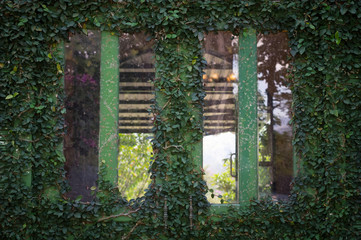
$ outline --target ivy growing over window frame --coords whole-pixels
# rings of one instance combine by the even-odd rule
[[[0,237],[4,239],[159,239],[225,239],[229,238],[248,239],[357,239],[361,230],[360,178],[361,174],[361,99],[360,62],[361,50],[360,33],[361,3],[354,1],[267,1],[210,1],[169,1],[152,0],[130,1],[35,1],[3,1],[0,10],[1,25],[0,86],[1,173],[0,186]],[[191,156],[202,136],[201,112],[204,95],[201,76],[205,63],[202,58],[200,44],[204,31],[227,30],[238,34],[249,28],[265,33],[269,32],[288,31],[293,63],[291,75],[294,104],[294,147],[302,169],[295,181],[290,201],[286,203],[276,203],[266,199],[252,200],[247,207],[234,209],[221,213],[212,212],[205,198],[206,189],[200,168],[196,168]],[[62,90],[63,59],[58,53],[59,44],[77,31],[86,34],[90,27],[115,35],[121,32],[146,31],[156,39],[157,71],[155,87],[159,89],[159,101],[154,105],[155,127],[155,156],[151,170],[154,183],[144,198],[128,202],[121,198],[112,185],[112,178],[105,174],[107,162],[100,164],[101,173],[96,201],[85,203],[63,199],[68,187],[64,178],[62,148],[64,97]],[[166,132],[167,128],[172,127],[177,115],[184,126]],[[185,100],[175,96],[175,89]]]

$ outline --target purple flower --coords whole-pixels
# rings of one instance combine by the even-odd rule
[[[83,142],[87,145],[92,148],[96,148],[97,146],[97,145],[96,141],[92,139],[82,138]]]
[[[91,75],[87,74],[82,74],[84,75],[79,75],[77,76],[77,80],[78,80],[82,83],[86,84],[88,83],[94,85],[96,85],[96,81],[93,79]]]

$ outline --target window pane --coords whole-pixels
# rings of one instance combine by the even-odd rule
[[[220,198],[216,197],[221,194],[225,202],[232,203],[237,202],[238,194],[237,188],[238,184],[238,160],[236,148],[237,105],[238,83],[238,38],[227,32],[219,32],[218,34],[214,33],[210,33],[206,35],[204,43],[205,57],[207,64],[203,77],[206,94],[204,112],[204,123],[205,133],[203,139],[203,167],[206,173],[205,178],[209,188],[214,190],[215,197],[211,199],[211,193],[208,194],[208,200],[212,203],[221,203]]]
[[[155,77],[153,43],[152,41],[146,41],[146,36],[140,32],[135,34],[124,34],[119,38],[120,46],[120,70],[119,116],[119,135],[120,139],[119,152],[119,188],[123,196],[129,199],[139,197],[144,194],[144,190],[148,186],[150,182],[148,170],[152,152],[151,142],[152,136],[151,131],[153,123],[149,110],[154,98],[154,87],[153,82]]]
[[[65,168],[67,172],[66,175],[72,190],[66,195],[73,199],[80,195],[82,196],[82,201],[90,201],[93,197],[91,194],[91,187],[96,185],[98,169],[98,148],[99,126],[99,92],[100,70],[100,33],[96,31],[88,31],[88,36],[84,35],[76,35],[70,38],[70,42],[65,44],[65,88],[66,98],[65,105],[66,107],[65,122],[67,128],[64,140],[64,154],[66,159]]]
[[[270,195],[275,199],[286,199],[290,191],[290,184],[293,174],[292,128],[289,123],[291,119],[292,112],[291,111],[292,97],[290,88],[288,87],[287,70],[288,65],[287,60],[289,53],[287,34],[283,33],[278,34],[264,35],[259,35],[257,44],[258,60],[258,96],[259,140],[259,183],[260,197]]]

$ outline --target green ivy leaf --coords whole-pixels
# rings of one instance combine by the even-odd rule
[[[335,34],[336,44],[339,45],[341,41],[340,34],[337,30]]]
[[[134,27],[138,25],[138,23],[136,22],[126,22],[125,24],[131,27]]]
[[[5,99],[8,100],[14,98],[15,97],[20,93],[14,92],[16,93],[7,95]]]
[[[201,41],[204,39],[204,36],[202,32],[198,32],[198,40]]]
[[[335,110],[330,110],[330,113],[337,117],[338,117],[338,110],[337,109]]]
[[[167,33],[166,38],[173,39],[177,37],[177,35],[175,34],[168,34]]]
[[[61,65],[58,63],[57,65],[57,69],[58,73],[61,73],[59,74],[63,73]]]
[[[83,28],[82,27],[82,32],[86,35],[88,35],[88,33],[87,29]]]
[[[28,20],[26,17],[22,17],[20,20],[20,22],[18,24],[19,27],[25,25],[26,22],[27,24]]]
[[[343,15],[347,12],[347,8],[345,4],[342,4],[341,9],[340,8],[341,15]]]
[[[99,22],[97,18],[94,18],[93,22],[96,27],[100,27],[101,24]]]

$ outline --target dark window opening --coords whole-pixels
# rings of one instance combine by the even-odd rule
[[[74,199],[81,195],[81,201],[90,201],[93,199],[92,190],[96,187],[96,183],[98,176],[98,149],[99,127],[99,92],[100,88],[99,84],[100,80],[100,32],[94,31],[88,31],[88,36],[78,34],[71,37],[70,42],[65,43],[65,73],[64,82],[66,97],[65,103],[66,109],[65,119],[66,131],[64,138],[64,148],[66,177],[72,189],[66,194],[69,198]]]
[[[286,199],[290,192],[290,185],[293,175],[292,127],[289,122],[292,116],[291,103],[292,105],[292,94],[288,84],[287,74],[289,51],[287,33],[277,33],[279,34],[262,35],[258,35],[257,44],[258,62],[257,66],[258,78],[258,120],[259,178],[259,190],[260,196],[271,196],[275,199]]]

